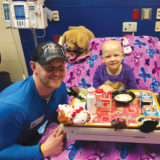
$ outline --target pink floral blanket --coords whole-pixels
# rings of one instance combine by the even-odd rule
[[[129,64],[132,68],[134,72],[136,78],[136,82],[138,86],[138,89],[142,89],[149,90],[157,94],[160,87],[160,43],[158,39],[159,38],[147,36],[128,36],[130,37],[126,37],[132,50],[131,54],[126,54],[124,58],[123,62]],[[123,38],[124,37],[106,37],[102,38],[95,38],[90,41],[90,54],[89,52],[90,57],[87,56],[85,60],[77,63],[71,64],[67,63],[66,66],[66,77],[64,81],[65,81],[67,87],[76,86],[78,86],[82,88],[87,88],[91,86],[92,85],[93,77],[95,71],[98,65],[102,63],[101,56],[102,52],[101,47],[102,49],[102,44],[106,41],[112,39],[122,42]]]

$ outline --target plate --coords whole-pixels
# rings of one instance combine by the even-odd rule
[[[115,100],[117,104],[122,105],[127,105],[134,100],[136,96],[135,93],[132,92],[127,90],[120,90],[112,92],[112,99],[114,99]]]

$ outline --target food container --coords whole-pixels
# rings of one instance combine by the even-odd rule
[[[112,99],[116,101],[115,102],[119,105],[127,105],[134,100],[136,96],[135,93],[132,92],[127,90],[118,90],[120,91],[116,91],[112,92]]]

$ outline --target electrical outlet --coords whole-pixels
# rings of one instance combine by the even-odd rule
[[[160,8],[157,8],[157,10],[156,19],[160,19]]]
[[[155,26],[155,32],[160,32],[160,21],[156,21]]]
[[[142,8],[141,15],[141,20],[151,20],[152,18],[152,8]]]
[[[58,10],[54,10],[56,11],[53,11],[53,20],[56,21],[60,21],[59,14]]]
[[[137,32],[137,22],[123,22],[123,32]]]

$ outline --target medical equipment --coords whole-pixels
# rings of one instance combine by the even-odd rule
[[[9,8],[9,2],[3,2],[2,5],[3,9],[4,17],[5,24],[7,28],[10,27],[11,27],[11,22]]]
[[[46,28],[48,24],[47,22],[47,18],[45,14],[44,15],[43,6],[43,2],[38,1],[30,2],[18,1],[14,1],[16,2],[2,2],[3,10],[4,14],[4,18],[6,26],[6,27],[19,28],[33,28],[42,29]]]

